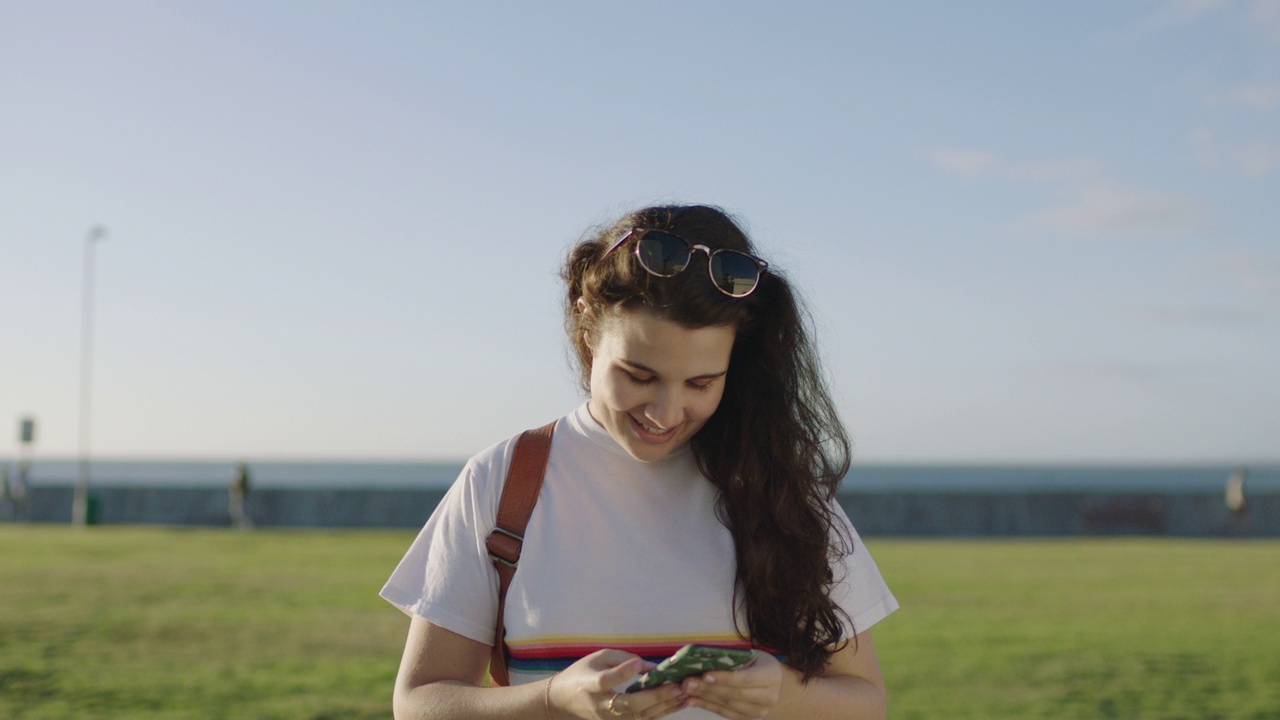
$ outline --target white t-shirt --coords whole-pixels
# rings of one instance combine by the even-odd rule
[[[687,446],[652,464],[633,459],[592,417],[584,404],[557,422],[544,482],[525,535],[520,564],[508,592],[505,619],[512,684],[540,680],[600,648],[624,649],[657,661],[690,642],[749,647],[735,632],[732,603],[735,580],[735,556],[731,534],[715,517],[716,490],[697,469]],[[484,546],[492,528],[516,437],[483,451],[468,462],[382,590],[380,595],[406,612],[471,639],[493,645],[499,581]],[[868,552],[850,525],[855,549],[836,570],[834,598],[860,633],[899,607]],[[682,712],[669,717],[694,718],[702,714]],[[847,525],[847,516],[835,505],[837,517]]]

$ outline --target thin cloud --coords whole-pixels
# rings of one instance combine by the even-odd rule
[[[995,154],[985,150],[969,148],[954,148],[936,151],[931,156],[934,166],[946,172],[971,178],[984,177],[997,177],[1021,181],[1044,182],[1081,181],[1102,175],[1106,168],[1101,162],[1081,158],[1025,164],[1008,163]]]
[[[1274,308],[1280,308],[1280,254],[1245,253],[1218,256],[1208,261],[1208,266],[1229,276],[1245,290],[1265,300]]]
[[[993,154],[985,151],[970,149],[947,149],[934,152],[931,158],[936,167],[950,173],[968,177],[977,177],[988,173],[999,165],[999,159]]]
[[[1151,19],[1156,25],[1184,24],[1198,21],[1233,4],[1234,0],[1176,0],[1159,7]]]
[[[1216,134],[1208,128],[1200,127],[1191,132],[1188,139],[1191,145],[1195,164],[1204,170],[1215,171],[1221,167],[1222,161]]]
[[[1212,251],[1185,256],[1169,266],[1169,278],[1179,290],[1180,302],[1172,300],[1136,312],[1137,319],[1153,322],[1226,326],[1263,322],[1271,323],[1280,318],[1280,253],[1255,248],[1236,251]]]
[[[1104,164],[1099,161],[1081,158],[1060,161],[1051,161],[1038,163],[1009,165],[1003,168],[1000,174],[1007,179],[1039,182],[1065,182],[1076,183],[1089,182],[1104,175],[1106,169]]]
[[[1033,163],[1009,163],[992,152],[976,149],[953,149],[935,152],[932,156],[936,166],[946,172],[971,178],[993,178],[1016,182],[1042,184],[1051,187],[1062,200],[1057,204],[1025,215],[1014,224],[1019,230],[1132,235],[1180,235],[1207,230],[1211,216],[1205,206],[1191,198],[1117,183],[1107,179],[1107,166],[1099,161],[1083,158]]]
[[[1209,213],[1201,204],[1182,196],[1157,192],[1141,188],[1102,183],[1090,183],[1071,189],[1066,203],[1027,215],[1021,223],[1024,227],[1073,232],[1133,235],[1180,235],[1203,231],[1208,227]]]
[[[1252,179],[1265,178],[1280,169],[1280,145],[1266,138],[1256,137],[1250,140],[1240,141],[1229,147],[1224,147],[1217,134],[1211,130],[1202,127],[1194,130],[1188,136],[1192,157],[1196,166],[1208,171],[1218,171],[1225,166],[1233,169],[1243,176]]]
[[[1207,21],[1210,17],[1225,13],[1235,25],[1247,34],[1255,34],[1268,44],[1280,44],[1280,0],[1176,0],[1159,7],[1147,20],[1147,27],[1158,29]]]
[[[1260,178],[1268,175],[1280,167],[1280,147],[1267,140],[1256,140],[1245,145],[1239,146],[1232,151],[1231,156],[1235,165],[1244,176],[1252,178]]]
[[[1174,14],[1185,20],[1194,20],[1214,12],[1230,4],[1233,0],[1178,0],[1174,5]]]
[[[1235,307],[1199,305],[1200,306],[1180,306],[1152,307],[1140,309],[1133,313],[1135,319],[1146,324],[1151,324],[1221,328],[1235,328],[1252,324],[1260,318],[1257,312]]]
[[[1255,0],[1250,11],[1250,15],[1254,25],[1262,32],[1265,39],[1272,44],[1280,44],[1280,0]]]
[[[1268,114],[1275,111],[1280,105],[1280,85],[1254,83],[1240,86],[1226,93],[1222,98],[1222,102],[1229,105],[1246,108],[1261,113]]]

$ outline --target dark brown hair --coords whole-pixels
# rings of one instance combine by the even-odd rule
[[[771,266],[748,298],[731,298],[716,290],[706,275],[706,256],[698,253],[687,270],[671,278],[654,277],[640,267],[628,244],[604,258],[606,250],[633,228],[663,229],[712,248],[729,248],[755,254],[746,235],[724,211],[709,206],[660,206],[634,211],[609,228],[592,232],[573,248],[562,273],[567,285],[566,330],[579,359],[584,389],[588,389],[592,356],[587,341],[602,321],[621,311],[641,311],[693,328],[731,324],[737,331],[720,406],[689,444],[701,470],[719,492],[718,516],[734,536],[738,581],[733,605],[743,607],[747,628],[737,630],[759,646],[785,655],[787,664],[800,671],[806,681],[821,672],[834,648],[847,641],[842,620],[852,621],[830,598],[833,562],[853,550],[851,538],[834,515],[835,490],[849,466],[850,442],[825,386],[804,313],[784,276]],[[583,299],[587,311],[579,311],[578,300]]]

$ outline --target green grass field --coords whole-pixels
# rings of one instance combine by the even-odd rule
[[[80,531],[51,526],[0,526],[0,718],[291,718],[390,718],[389,696],[408,620],[375,595],[413,537],[412,531],[270,532],[103,527]],[[1123,718],[1280,720],[1280,542],[1160,540],[872,541],[868,544],[904,608],[875,629],[876,643],[890,688],[890,718]]]

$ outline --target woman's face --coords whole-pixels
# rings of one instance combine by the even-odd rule
[[[732,326],[715,326],[692,329],[641,311],[629,311],[605,317],[588,343],[592,350],[589,409],[593,418],[631,455],[644,463],[660,460],[687,443],[715,411],[721,399],[736,331]]]

